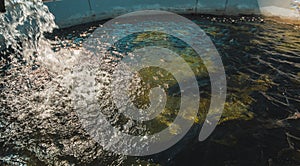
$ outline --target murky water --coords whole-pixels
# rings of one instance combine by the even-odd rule
[[[30,3],[23,1],[10,6],[16,10],[12,10],[6,15],[1,15],[0,30],[2,38],[6,38],[5,45],[1,45],[1,73],[0,86],[1,90],[0,131],[0,162],[9,165],[120,165],[141,164],[180,165],[188,163],[192,165],[268,165],[296,165],[300,164],[299,143],[299,120],[290,118],[300,107],[300,26],[283,24],[257,17],[240,17],[230,18],[207,16],[186,16],[197,24],[209,35],[216,46],[222,58],[227,76],[228,86],[228,94],[224,113],[219,125],[211,137],[204,142],[197,142],[198,132],[209,104],[210,84],[205,67],[192,49],[180,40],[168,35],[157,33],[142,33],[131,35],[117,43],[112,52],[125,53],[144,46],[155,45],[166,47],[174,51],[187,61],[196,75],[201,94],[199,114],[194,126],[185,138],[180,143],[169,150],[157,155],[140,158],[121,156],[106,151],[87,134],[80,123],[72,103],[71,90],[66,84],[64,80],[68,80],[73,66],[77,64],[76,58],[82,48],[82,43],[102,22],[87,24],[51,32],[55,26],[52,15],[48,11],[40,2]],[[180,90],[173,77],[168,72],[154,68],[144,69],[139,73],[142,79],[137,82],[147,88],[135,87],[133,92],[142,91],[141,95],[133,96],[134,103],[141,109],[150,103],[147,97],[150,87],[163,84],[168,93],[168,102],[164,113],[152,121],[147,123],[141,124],[131,121],[117,114],[113,106],[105,105],[104,113],[113,125],[132,134],[147,133],[154,133],[165,128],[172,122],[178,108]],[[105,80],[109,74],[109,66],[114,67],[108,62],[103,63],[98,71],[99,80]],[[104,93],[99,99],[100,104],[107,101]],[[128,128],[121,128],[126,124],[130,124]],[[43,32],[49,32],[44,38]],[[176,133],[176,128],[169,131]]]

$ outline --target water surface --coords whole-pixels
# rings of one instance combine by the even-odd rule
[[[196,75],[201,95],[199,115],[195,120],[195,124],[188,134],[179,144],[160,154],[141,158],[121,156],[106,151],[86,133],[81,125],[71,102],[69,87],[65,87],[62,79],[70,72],[74,57],[82,48],[82,44],[96,28],[100,26],[104,21],[51,31],[43,37],[20,35],[14,40],[9,40],[14,44],[1,53],[1,79],[0,86],[1,90],[0,131],[0,161],[5,164],[28,165],[69,165],[73,164],[80,165],[145,165],[149,164],[170,165],[225,165],[300,165],[299,142],[299,120],[287,119],[300,109],[300,30],[299,26],[279,23],[261,17],[233,17],[197,16],[185,15],[200,26],[211,38],[222,58],[227,76],[228,92],[224,113],[219,125],[210,138],[202,143],[197,141],[198,132],[204,118],[210,102],[210,84],[206,69],[193,50],[183,42],[169,35],[151,32],[134,34],[121,40],[112,50],[125,53],[144,46],[155,45],[166,47],[176,52],[187,61]],[[146,107],[149,102],[147,96],[149,88],[163,83],[165,88],[168,92],[168,102],[164,113],[159,117],[148,123],[134,123],[127,132],[133,134],[154,133],[168,127],[176,115],[180,98],[180,91],[176,82],[170,73],[156,68],[149,68],[139,72],[144,88],[135,88],[142,91],[142,95],[133,95],[133,100],[138,107]],[[117,114],[113,106],[105,112],[112,124],[119,128],[128,122],[127,118]],[[37,43],[19,48],[23,43],[34,37]],[[12,30],[7,30],[4,37],[13,36]],[[52,20],[50,16],[43,13],[39,16]],[[106,101],[105,97],[99,97],[99,103]],[[99,75],[99,79],[107,77],[104,75]],[[39,27],[43,27],[46,23],[41,23]],[[176,133],[176,129],[169,131]],[[21,30],[17,32],[22,34]]]

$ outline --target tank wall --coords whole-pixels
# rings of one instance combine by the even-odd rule
[[[276,16],[295,20],[299,19],[300,14],[295,10],[293,10],[291,4],[293,0],[221,0],[63,0],[57,1],[49,1],[45,2],[51,12],[55,15],[57,24],[61,27],[66,27],[102,19],[114,18],[113,17],[133,11],[144,10],[164,10],[174,12],[181,14],[191,14],[195,13],[200,14],[229,15],[252,14],[261,14],[269,16]]]

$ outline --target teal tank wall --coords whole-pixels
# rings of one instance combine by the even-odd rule
[[[66,27],[98,20],[110,18],[133,11],[150,9],[151,10],[164,10],[174,12],[181,14],[190,14],[194,13],[201,14],[229,15],[252,14],[260,14],[270,16],[276,16],[285,19],[300,20],[300,12],[292,8],[293,0],[58,0],[44,2],[55,16],[57,24],[61,27]]]

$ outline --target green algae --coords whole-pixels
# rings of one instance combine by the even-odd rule
[[[202,95],[199,104],[198,116],[194,117],[189,113],[194,110],[185,110],[185,115],[178,115],[178,111],[180,108],[180,89],[174,88],[178,91],[167,94],[167,102],[165,108],[161,113],[161,114],[151,121],[143,123],[147,126],[148,134],[158,132],[166,128],[168,128],[171,134],[177,134],[180,130],[180,126],[171,126],[176,116],[180,116],[184,119],[188,120],[192,120],[196,123],[202,124],[204,121],[208,112],[210,104],[209,84],[203,84],[202,80],[208,80],[209,78],[207,70],[207,65],[213,65],[213,61],[208,58],[206,65],[204,65],[203,61],[192,48],[185,46],[175,47],[178,43],[174,43],[170,36],[156,32],[146,32],[137,35],[133,43],[136,44],[143,43],[143,45],[147,45],[147,43],[159,42],[160,46],[166,47],[174,51],[179,55],[178,58],[184,59],[194,73],[194,76],[189,75],[183,76],[187,78],[196,77],[198,81],[199,87],[204,87],[205,91]],[[251,78],[248,74],[239,73],[228,77],[228,85],[229,83],[227,99],[225,103],[223,112],[219,124],[225,123],[233,120],[246,121],[253,119],[255,115],[251,110],[251,106],[255,100],[251,95],[256,92],[266,91],[275,84],[272,80],[269,75],[262,75],[257,78]],[[138,74],[142,81],[142,87],[147,87],[138,89],[144,91],[139,95],[134,97],[133,102],[140,108],[147,108],[149,105],[149,93],[151,88],[158,87],[162,87],[167,93],[170,87],[178,87],[178,83],[171,73],[157,67],[148,67],[150,68],[145,68],[139,71]],[[219,112],[219,110],[211,110],[210,114],[213,116],[214,114]],[[211,33],[216,32],[216,29],[211,29]],[[192,98],[189,102],[195,102]],[[211,34],[214,35],[222,35],[220,34]],[[135,90],[136,93],[139,90]]]

